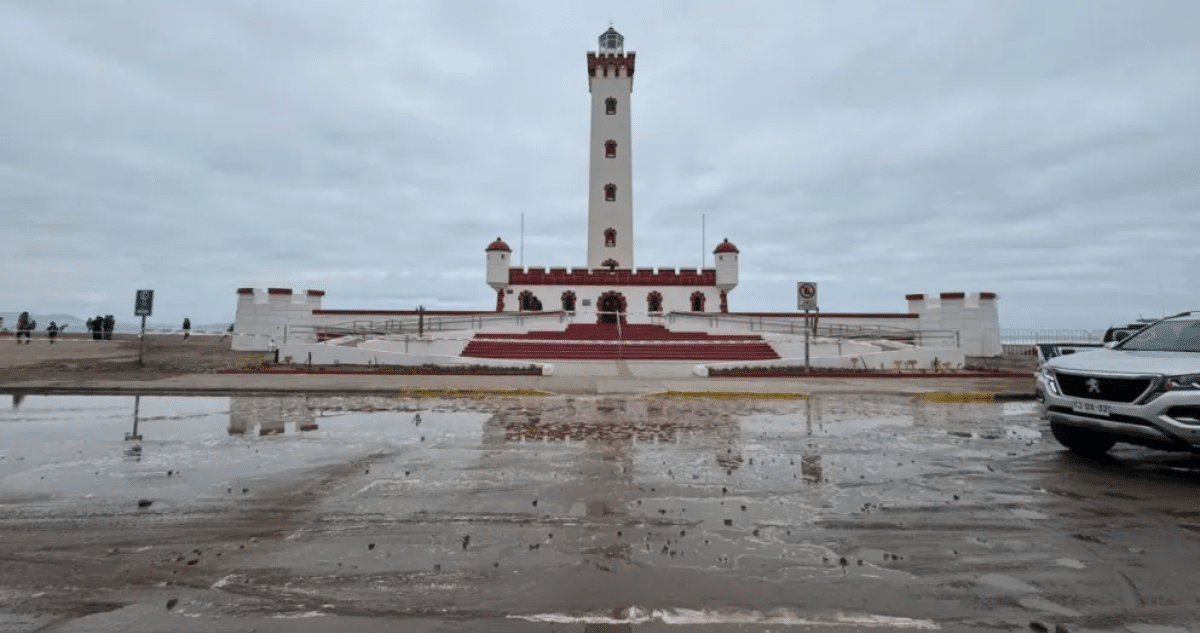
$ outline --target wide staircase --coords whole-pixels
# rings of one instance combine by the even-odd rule
[[[703,332],[673,332],[663,326],[647,324],[571,324],[563,331],[535,331],[519,334],[477,333],[463,351],[462,356],[481,358],[537,360],[667,360],[709,362],[779,359],[772,347],[758,335],[744,334],[711,335]]]

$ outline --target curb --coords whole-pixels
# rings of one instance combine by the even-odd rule
[[[778,399],[801,400],[809,399],[812,395],[801,393],[771,392],[725,392],[703,391],[690,392],[676,391],[668,391],[652,394],[648,394],[644,397],[661,398],[698,399]]]
[[[543,373],[532,373],[520,370],[513,370],[486,372],[466,372],[447,370],[421,371],[386,370],[320,370],[298,369],[226,369],[215,372],[219,374],[279,375],[316,375],[320,376],[337,375],[401,376],[481,376],[485,377],[494,376],[524,376],[541,377]]]
[[[930,402],[939,403],[957,403],[980,402],[1009,401],[1030,401],[1036,399],[1035,393],[1008,392],[1002,393],[977,392],[931,392],[918,394],[920,398]]]
[[[805,373],[801,372],[788,373],[754,372],[746,372],[734,374],[710,374],[708,378],[716,379],[729,378],[754,378],[811,379],[831,378],[836,379],[860,378],[883,379],[954,379],[958,378],[983,379],[995,378],[1000,379],[1030,378],[1031,373],[1027,372],[963,373],[940,373],[936,374],[914,373],[910,374],[902,373],[888,373],[846,372],[842,373],[824,372]]]
[[[228,388],[176,388],[112,387],[88,388],[61,386],[45,386],[32,388],[0,387],[0,395],[120,395],[125,396],[142,395],[152,397],[235,397],[279,397],[289,395],[311,394],[345,396],[434,397],[552,397],[560,394],[540,390],[464,389],[419,389],[415,388],[385,389],[305,388],[232,390]]]

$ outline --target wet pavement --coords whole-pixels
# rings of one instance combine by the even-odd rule
[[[589,396],[458,400],[309,396],[269,397],[27,396],[0,411],[0,631],[640,631],[1128,631],[1150,633],[1200,630],[1200,458],[1120,446],[1104,463],[1083,460],[1061,450],[1048,436],[1031,402],[939,403],[911,396],[832,394],[790,401]]]

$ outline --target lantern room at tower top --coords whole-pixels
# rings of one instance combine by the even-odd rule
[[[728,293],[737,286],[739,249],[726,239],[713,251],[713,268],[679,269],[674,267],[636,268],[632,192],[632,93],[636,53],[626,53],[624,36],[611,27],[598,37],[598,50],[586,53],[591,108],[588,156],[589,160],[586,267],[521,268],[512,266],[511,248],[499,237],[487,246],[487,283],[497,292],[496,311],[561,310],[572,312],[598,312],[597,321],[612,317],[606,313],[621,312],[621,320],[644,321],[657,314],[675,311],[700,312],[728,312]]]

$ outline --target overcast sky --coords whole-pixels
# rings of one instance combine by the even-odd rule
[[[792,311],[797,280],[818,281],[822,311],[904,312],[906,292],[997,291],[1003,328],[1097,327],[1200,307],[1200,7],[1194,0],[652,2],[229,0],[0,0],[0,310],[132,317],[135,289],[156,289],[154,322],[232,320],[239,286],[324,289],[327,308],[490,310],[495,294],[485,285],[485,246],[498,235],[518,249],[523,212],[525,265],[584,265],[589,101],[585,56],[611,19],[637,57],[632,109],[636,265],[711,266],[711,250],[726,236],[741,249],[741,284],[729,297],[735,311]],[[707,244],[701,245],[701,214],[707,217]]]

